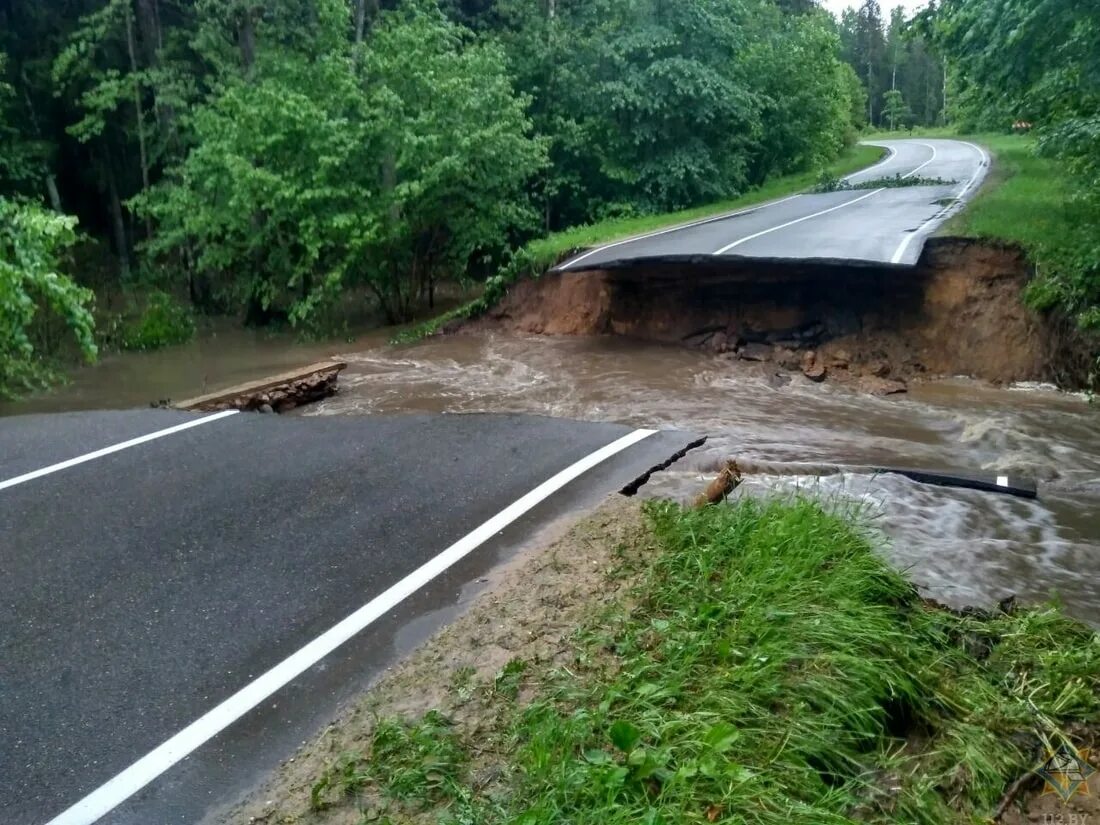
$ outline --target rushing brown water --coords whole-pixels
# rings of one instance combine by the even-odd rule
[[[965,379],[914,386],[909,395],[878,399],[829,385],[680,348],[609,338],[453,336],[399,348],[385,347],[382,333],[351,346],[341,343],[302,347],[291,340],[230,330],[188,346],[149,355],[115,357],[77,375],[72,385],[50,395],[0,409],[0,413],[137,406],[162,398],[180,398],[337,354],[350,362],[340,395],[304,412],[309,415],[427,412],[516,412],[685,430],[709,436],[708,443],[647,486],[648,494],[693,496],[724,460],[733,456],[752,471],[744,489],[755,491],[804,489],[837,501],[856,501],[872,514],[874,525],[893,538],[892,558],[934,596],[956,604],[990,603],[1011,593],[1028,600],[1044,600],[1055,594],[1075,616],[1100,626],[1100,411],[1081,398],[1041,389],[994,389]],[[998,495],[925,486],[896,475],[875,475],[865,468],[872,465],[1022,473],[1040,479],[1040,501],[1031,502]]]
[[[648,492],[683,497],[694,495],[722,461],[733,456],[752,469],[748,490],[810,489],[819,495],[861,502],[893,541],[892,557],[935,597],[957,604],[990,603],[1011,593],[1028,600],[1045,600],[1055,593],[1075,616],[1100,625],[1100,410],[1080,398],[1042,389],[995,389],[964,380],[917,385],[908,396],[878,398],[742,365],[689,350],[611,338],[481,337],[456,335],[398,349],[379,348],[345,356],[351,364],[340,395],[315,407],[308,414],[375,414],[419,411],[464,413],[486,411],[528,413],[686,430],[710,436],[707,445],[652,481]],[[1039,502],[998,495],[920,485],[898,475],[876,475],[860,468],[879,465],[1020,473],[1041,479]]]
[[[104,356],[96,365],[75,370],[67,383],[50,392],[16,402],[0,402],[0,416],[45,412],[143,407],[162,400],[181,400],[281,372],[335,355],[349,344],[340,342],[303,345],[290,335],[274,335],[226,323],[206,330],[188,344],[148,353],[115,353]],[[386,338],[379,336],[363,344],[380,343]]]

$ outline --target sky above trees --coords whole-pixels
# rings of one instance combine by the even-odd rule
[[[927,5],[927,0],[885,0],[881,3],[884,13],[888,14],[889,10],[896,6],[901,6],[905,9],[907,16],[911,15]],[[837,16],[845,9],[849,7],[856,7],[860,4],[854,0],[821,0],[822,6]]]

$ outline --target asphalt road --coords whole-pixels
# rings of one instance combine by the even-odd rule
[[[989,157],[982,148],[964,141],[922,138],[873,142],[890,150],[888,158],[846,179],[855,184],[896,176],[945,180],[948,184],[864,189],[815,194],[800,194],[762,204],[749,209],[613,243],[583,253],[560,265],[558,270],[581,270],[653,260],[696,259],[700,257],[731,256],[778,259],[819,259],[865,261],[890,264],[915,265],[926,238],[974,194],[989,168]]]
[[[622,487],[690,445],[694,436],[522,416],[284,417],[244,415],[205,419],[162,410],[0,419],[0,732],[0,821],[6,825],[101,822],[141,825],[209,821],[335,715],[339,707],[399,656],[455,614],[482,576],[542,524]],[[111,446],[177,426],[183,429],[112,452]],[[49,465],[90,454],[90,460],[34,475]]]

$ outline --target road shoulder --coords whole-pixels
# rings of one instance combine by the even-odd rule
[[[376,719],[392,716],[416,716],[445,706],[450,717],[476,723],[479,703],[464,703],[462,686],[493,682],[513,660],[553,666],[569,653],[569,638],[592,609],[618,602],[629,587],[629,581],[607,579],[624,547],[635,553],[652,546],[638,500],[615,495],[578,521],[569,516],[552,523],[533,537],[510,562],[489,574],[486,589],[472,602],[468,611],[437,633],[344,710],[324,731],[287,759],[246,798],[229,811],[213,812],[207,819],[208,825],[253,825],[259,821],[271,825],[312,822],[358,821],[353,799],[346,810],[328,811],[323,819],[316,819],[310,805],[311,789],[339,755],[364,749]]]

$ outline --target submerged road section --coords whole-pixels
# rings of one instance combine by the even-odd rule
[[[693,260],[726,256],[797,260],[826,259],[909,265],[917,263],[925,239],[975,193],[990,166],[989,155],[979,145],[957,140],[915,139],[874,141],[889,153],[881,162],[844,179],[855,188],[825,193],[802,193],[731,213],[612,243],[582,253],[560,265],[557,269],[574,271],[654,261]],[[915,181],[944,181],[929,185],[879,186],[874,183],[897,178]]]
[[[209,822],[325,723],[377,674],[459,611],[481,577],[540,526],[625,486],[695,444],[694,436],[525,416],[506,415],[294,418],[229,414],[201,417],[161,410],[0,419],[0,697],[0,822],[20,825],[110,823],[129,825]]]

